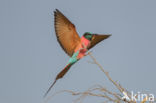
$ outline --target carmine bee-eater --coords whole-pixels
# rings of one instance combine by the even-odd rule
[[[71,23],[67,17],[65,17],[57,8],[54,12],[54,21],[56,36],[59,43],[62,48],[70,57],[70,58],[67,64],[63,70],[56,76],[55,80],[48,90],[45,94],[44,96],[46,96],[50,90],[56,82],[59,78],[60,79],[65,75],[72,65],[85,56],[87,51],[93,47],[98,43],[105,39],[106,39],[111,35],[107,34],[102,35],[90,33],[88,32],[84,33],[81,39],[76,31],[75,25]]]

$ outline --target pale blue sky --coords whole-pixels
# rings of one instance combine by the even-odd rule
[[[99,62],[110,74],[113,79],[119,81],[123,86],[129,90],[152,93],[156,95],[156,84],[155,80],[156,64],[156,0],[76,0],[10,0],[0,0],[0,103],[41,103],[43,100],[43,96],[55,78],[57,74],[66,64],[69,58],[60,47],[56,39],[54,28],[54,22],[53,11],[57,8],[62,12],[76,25],[78,33],[82,36],[84,32],[103,33],[112,33],[111,37],[98,45],[92,50],[94,55]],[[100,84],[112,90],[112,86],[108,81],[104,75],[96,65],[90,64],[87,61],[91,60],[90,57],[85,57],[72,67],[70,71],[66,74],[64,78],[56,83],[49,94],[50,95],[58,91],[67,89],[68,90],[83,91],[96,84]],[[66,93],[55,96],[49,103],[72,103],[76,97],[74,97]],[[87,98],[84,103],[100,103],[104,100],[97,98]]]

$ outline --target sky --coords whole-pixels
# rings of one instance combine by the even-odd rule
[[[156,0],[76,0],[26,0],[0,0],[0,103],[43,103],[44,99],[43,96],[51,84],[54,80],[56,75],[64,68],[69,59],[69,58],[61,48],[56,38],[54,28],[54,19],[53,10],[58,9],[74,23],[80,36],[85,32],[100,33],[98,34],[109,33],[113,35],[110,38],[100,43],[92,49],[92,54],[96,59],[110,75],[114,80],[119,82],[124,87],[130,91],[139,92],[147,92],[156,95],[156,84],[155,80],[156,76],[156,45],[156,12],[155,14],[156,6]],[[114,86],[109,81],[96,65],[87,62],[92,60],[88,55],[74,65],[66,75],[62,79],[57,82],[50,92],[49,96],[61,90],[70,90],[82,92],[96,84],[99,84],[106,87],[111,90],[115,90]],[[67,93],[63,93],[53,97],[48,103],[72,103],[77,97]],[[95,98],[87,97],[83,103],[100,103],[105,100],[101,98]]]

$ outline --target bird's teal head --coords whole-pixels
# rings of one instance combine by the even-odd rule
[[[83,35],[87,40],[91,41],[92,40],[92,36],[94,36],[89,32],[84,33]]]

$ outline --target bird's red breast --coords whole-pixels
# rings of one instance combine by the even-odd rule
[[[90,41],[83,36],[82,35],[80,44],[76,47],[75,51],[76,53],[79,49],[79,53],[77,57],[79,59],[83,57],[84,55],[85,57],[85,53],[89,50],[86,48],[90,45]]]

